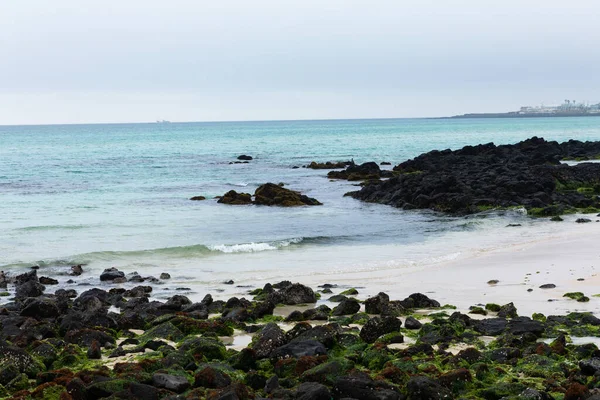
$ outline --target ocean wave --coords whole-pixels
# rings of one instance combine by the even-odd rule
[[[62,267],[79,264],[89,264],[97,262],[115,262],[133,260],[143,260],[167,258],[190,259],[237,253],[251,253],[295,248],[301,246],[332,243],[341,238],[321,236],[314,237],[302,237],[264,242],[254,242],[234,244],[203,245],[203,244],[128,251],[102,251],[86,253],[52,260],[41,260],[29,263],[23,262],[1,266],[0,268],[6,268],[29,267],[35,265],[42,267]]]
[[[33,231],[56,230],[73,230],[84,229],[90,226],[86,225],[42,225],[38,226],[30,226],[19,228],[14,229],[20,231]]]
[[[219,245],[209,246],[210,249],[216,251],[224,253],[248,253],[266,251],[276,250],[284,248],[294,244],[298,244],[303,242],[304,238],[295,238],[291,239],[273,242],[267,242],[249,243],[229,245]]]

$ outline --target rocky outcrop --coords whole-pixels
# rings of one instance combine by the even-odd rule
[[[281,317],[272,314],[275,304],[315,303],[318,297],[310,287],[287,280],[252,290],[255,300],[233,297],[226,300],[214,300],[208,293],[200,303],[176,294],[165,301],[150,301],[146,295],[152,292],[152,286],[87,290],[79,295],[72,289],[14,299],[6,298],[0,309],[0,397],[25,399],[90,398],[138,399],[181,398],[239,399],[274,398],[310,400],[351,398],[377,400],[474,398],[493,399],[509,398],[564,399],[594,398],[600,369],[600,352],[595,344],[569,343],[566,338],[597,335],[600,319],[590,313],[576,312],[566,315],[519,317],[512,303],[502,306],[488,303],[486,309],[502,317],[476,319],[457,311],[433,310],[423,319],[423,308],[438,308],[440,303],[418,292],[400,300],[391,300],[387,294],[381,292],[364,303],[369,313],[355,313],[361,302],[346,297],[333,311],[323,304],[315,308],[286,306],[295,316],[287,321],[321,319],[325,322],[300,321],[284,331]],[[37,274],[30,272],[16,277],[6,277],[8,291],[37,282]],[[237,349],[236,339],[243,339],[246,334],[254,335],[245,348]],[[456,355],[449,351],[449,345],[467,346]],[[394,311],[406,315],[405,331]],[[480,335],[492,336],[490,344],[482,343]],[[362,291],[348,290],[345,295],[361,296]]]
[[[218,203],[234,205],[246,205],[252,203],[252,199],[250,194],[246,193],[239,193],[234,190],[229,191],[219,198]]]
[[[297,192],[272,183],[267,183],[258,187],[255,192],[253,202],[251,194],[245,193],[238,193],[233,190],[228,192],[218,199],[218,203],[234,205],[243,205],[252,204],[270,206],[276,206],[287,207],[323,205],[319,201]]]
[[[311,205],[310,206],[323,204],[315,199],[272,183],[267,183],[260,186],[256,189],[254,197],[255,197],[254,203],[260,205],[289,207]]]
[[[351,165],[355,164],[351,161],[347,161],[333,162],[328,161],[323,163],[319,163],[314,161],[307,166],[307,168],[314,169],[343,169],[350,165]]]
[[[381,178],[388,178],[393,176],[393,172],[386,170],[381,170],[378,164],[374,162],[367,162],[359,165],[352,164],[342,171],[332,171],[327,174],[328,178],[333,179],[340,179],[352,181],[373,180],[378,180]]]
[[[468,146],[456,151],[446,150],[428,152],[394,167],[395,176],[386,181],[370,183],[358,191],[347,194],[360,200],[385,204],[407,209],[428,209],[455,214],[468,214],[492,207],[508,207],[523,206],[535,214],[544,215],[556,215],[570,208],[600,207],[600,202],[597,197],[600,192],[600,164],[587,163],[571,166],[560,164],[560,160],[568,157],[600,154],[600,142],[585,142],[571,141],[560,144],[535,137],[514,145],[497,146],[491,143],[475,146]]]

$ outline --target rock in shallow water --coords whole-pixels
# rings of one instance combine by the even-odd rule
[[[110,267],[112,268],[105,269],[101,275],[100,276],[100,280],[103,281],[113,281],[116,279],[120,278],[124,278],[125,276],[124,272],[120,271],[116,268],[114,267]]]
[[[570,208],[600,207],[600,200],[585,191],[564,190],[563,187],[584,188],[596,186],[600,174],[600,164],[587,163],[571,166],[560,164],[560,159],[576,154],[598,155],[600,142],[587,142],[571,141],[560,144],[535,137],[516,144],[497,146],[492,143],[474,146],[466,146],[459,150],[431,151],[394,167],[395,176],[386,181],[368,183],[359,191],[347,194],[362,201],[382,203],[406,209],[425,208],[455,214],[471,214],[490,207],[502,207],[525,206],[531,214],[539,216],[550,216],[559,214]]]

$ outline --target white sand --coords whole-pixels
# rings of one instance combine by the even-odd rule
[[[451,304],[466,312],[471,305],[490,303],[504,304],[513,301],[520,315],[531,316],[535,311],[547,314],[563,314],[573,311],[589,311],[600,314],[600,299],[591,296],[600,292],[600,223],[574,224],[575,216],[570,216],[569,220],[562,223],[556,223],[555,233],[541,237],[537,240],[488,251],[477,250],[450,261],[413,267],[389,268],[370,271],[344,272],[344,274],[323,272],[318,275],[309,275],[304,278],[290,277],[291,279],[313,287],[326,282],[344,286],[333,290],[335,294],[349,287],[359,287],[358,299],[364,299],[381,291],[385,292],[393,299],[402,299],[414,292],[424,293],[443,304]],[[579,291],[591,298],[589,303],[581,303],[563,297],[564,293]],[[555,283],[556,289],[539,289],[540,284]],[[494,279],[500,280],[498,284],[490,286],[487,282]],[[249,297],[245,292],[241,291],[235,295]],[[585,216],[595,221],[595,216]],[[266,282],[254,282],[259,286]],[[324,300],[332,295],[323,295]],[[337,304],[326,303],[332,307]]]
[[[365,291],[385,291],[392,298],[402,298],[413,292],[422,292],[441,302],[455,305],[462,309],[466,309],[472,305],[491,302],[503,304],[513,301],[521,315],[530,315],[534,312],[541,312],[545,314],[562,314],[574,311],[589,311],[600,314],[600,299],[591,296],[600,292],[600,223],[593,222],[582,226],[578,231],[539,241],[509,247],[462,259],[425,267],[415,271],[386,271],[385,277],[375,273],[350,282],[365,285]],[[562,297],[566,292],[580,291],[590,297],[590,303],[581,303]],[[539,286],[548,283],[556,284],[556,289],[540,289]],[[486,282],[493,279],[499,280],[498,285],[490,285]],[[577,281],[581,277],[585,281]],[[526,292],[531,288],[533,292]]]

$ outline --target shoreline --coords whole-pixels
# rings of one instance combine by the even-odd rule
[[[418,269],[390,281],[382,276],[357,276],[329,281],[318,275],[319,284],[267,282],[262,289],[242,288],[245,299],[220,293],[195,301],[180,292],[158,302],[151,295],[154,282],[127,290],[119,284],[126,274],[110,268],[101,275],[104,284],[84,287],[84,293],[60,289],[53,295],[45,294],[35,269],[14,278],[9,285],[16,285],[17,299],[0,307],[0,396],[17,399],[56,398],[71,400],[109,398],[148,399],[174,399],[197,398],[244,400],[274,398],[311,400],[351,398],[369,400],[480,398],[484,399],[517,398],[571,400],[586,398],[597,392],[595,374],[599,373],[600,320],[593,315],[600,300],[585,290],[590,297],[588,304],[561,298],[565,290],[597,287],[600,280],[593,265],[599,260],[600,225],[594,223],[558,236],[511,246]],[[525,291],[551,281],[557,285],[555,289]],[[171,278],[166,274],[159,279],[167,283]],[[558,298],[556,302],[547,302],[547,297]],[[389,274],[390,270],[379,270],[380,275]],[[487,279],[500,280],[491,286]],[[576,398],[570,392],[585,393]]]

